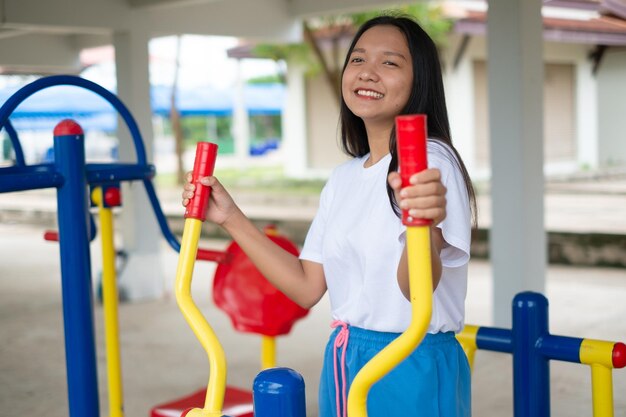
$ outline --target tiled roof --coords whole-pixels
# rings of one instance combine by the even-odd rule
[[[543,21],[544,25],[544,39],[558,42],[609,45],[626,45],[626,20],[614,14],[607,14],[605,9],[609,2],[605,0],[552,0],[544,3]],[[478,8],[472,10],[467,8],[461,15],[456,4],[454,31],[458,33],[481,35],[486,32],[487,12]],[[626,9],[626,0],[612,0],[613,3],[618,3]],[[479,3],[481,2],[461,2],[461,9],[463,4]],[[572,11],[581,13],[573,15]]]

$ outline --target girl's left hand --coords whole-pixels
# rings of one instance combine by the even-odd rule
[[[410,179],[410,185],[401,189],[402,181],[398,172],[391,172],[388,177],[388,182],[390,186],[394,191],[397,202],[402,210],[409,210],[409,215],[416,218],[423,218],[433,220],[433,227],[445,219],[446,215],[446,188],[441,181],[441,172],[437,169],[434,168],[425,170],[413,175]]]

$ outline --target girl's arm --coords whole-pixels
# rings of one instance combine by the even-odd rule
[[[435,290],[440,280],[442,271],[442,265],[440,257],[441,250],[444,242],[441,230],[437,227],[431,225],[431,253],[432,279],[433,291]],[[407,255],[407,248],[405,245],[398,267],[397,276],[398,284],[405,298],[410,299],[409,277]]]
[[[431,252],[433,291],[437,286],[441,277],[442,269],[440,255],[444,242],[441,230],[435,226],[446,218],[446,201],[445,197],[446,189],[441,182],[441,175],[439,169],[427,169],[410,177],[411,185],[402,189],[400,175],[396,172],[389,173],[388,182],[395,193],[396,199],[401,209],[408,209],[411,216],[418,218],[432,219],[431,232]],[[406,298],[410,300],[407,254],[406,246],[398,264],[397,277],[399,286]]]
[[[237,243],[263,275],[278,289],[303,308],[310,308],[318,302],[327,290],[322,265],[314,262],[302,260],[284,250],[273,242],[248,219],[234,202],[226,190],[216,178],[211,176],[199,179],[202,185],[212,187],[206,218],[223,227]],[[187,205],[194,192],[195,188],[189,175],[183,191],[183,205]]]

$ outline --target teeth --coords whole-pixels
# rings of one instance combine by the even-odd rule
[[[374,91],[368,90],[357,90],[357,95],[371,97],[381,99],[379,98],[383,98],[384,95],[380,93]]]

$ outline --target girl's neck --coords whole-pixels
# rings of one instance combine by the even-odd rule
[[[384,126],[368,126],[366,123],[366,128],[370,152],[370,156],[363,166],[368,167],[374,165],[389,153],[389,144],[392,127]]]

